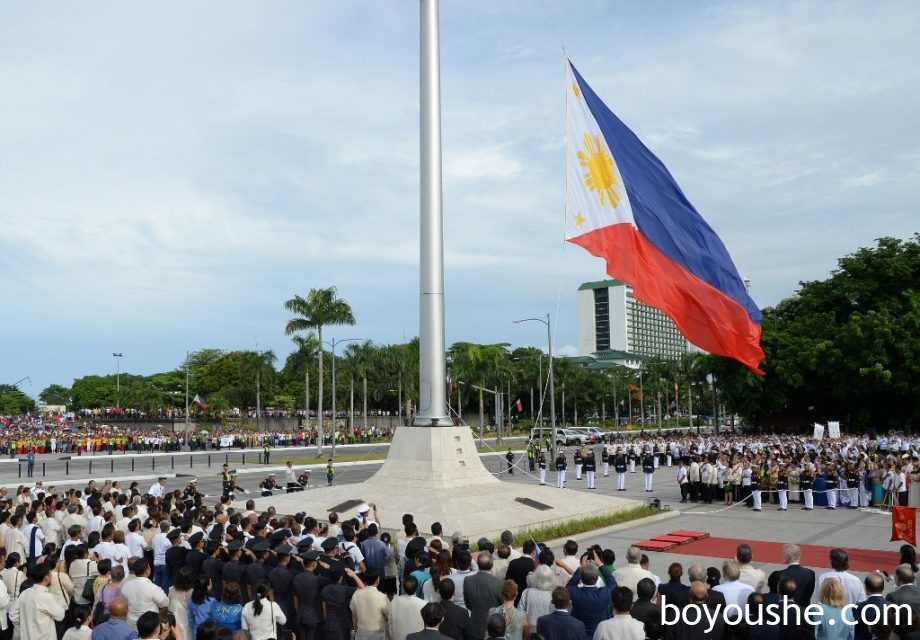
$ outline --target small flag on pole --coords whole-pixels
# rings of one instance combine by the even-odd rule
[[[515,403],[515,407],[518,413],[522,413],[523,409],[523,407],[522,403],[520,399],[517,399]]]
[[[903,540],[916,547],[916,508],[912,507],[892,506],[891,511],[892,526],[891,535],[891,541]]]
[[[196,394],[193,400],[194,404],[203,409],[206,409],[208,406],[206,402],[204,400],[200,395]]]

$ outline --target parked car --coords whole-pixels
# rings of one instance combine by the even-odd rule
[[[557,445],[566,446],[580,445],[585,444],[589,441],[589,437],[585,434],[576,432],[570,429],[557,428],[555,441]],[[540,439],[540,428],[532,428],[529,442]],[[552,430],[551,428],[544,427],[543,432],[544,438],[548,437]]]

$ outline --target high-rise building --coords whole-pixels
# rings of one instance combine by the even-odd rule
[[[688,351],[689,344],[671,320],[662,312],[636,300],[631,286],[615,280],[582,283],[577,292],[579,355],[621,360],[624,365],[644,358],[655,357],[673,359]]]

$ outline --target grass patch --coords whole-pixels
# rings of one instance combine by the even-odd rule
[[[521,547],[526,540],[533,539],[538,542],[569,537],[583,533],[663,513],[661,509],[645,506],[641,506],[619,511],[608,515],[592,516],[576,520],[524,530],[513,535],[513,546]],[[501,541],[495,540],[496,548]]]

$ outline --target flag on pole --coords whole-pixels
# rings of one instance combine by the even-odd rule
[[[912,507],[892,506],[891,511],[892,526],[891,535],[891,541],[903,540],[916,547],[916,508]]]
[[[206,402],[204,400],[200,395],[196,394],[193,400],[194,403],[199,407],[205,410],[208,406]]]
[[[516,410],[519,414],[523,412],[523,407],[521,399],[520,398],[516,400],[515,405]]]
[[[732,357],[759,374],[764,355],[760,345],[762,314],[750,297],[722,241],[690,203],[664,165],[594,93],[571,63],[567,61],[567,156],[566,239],[606,261],[607,274],[632,286],[637,299],[669,316],[690,342],[714,354]]]

